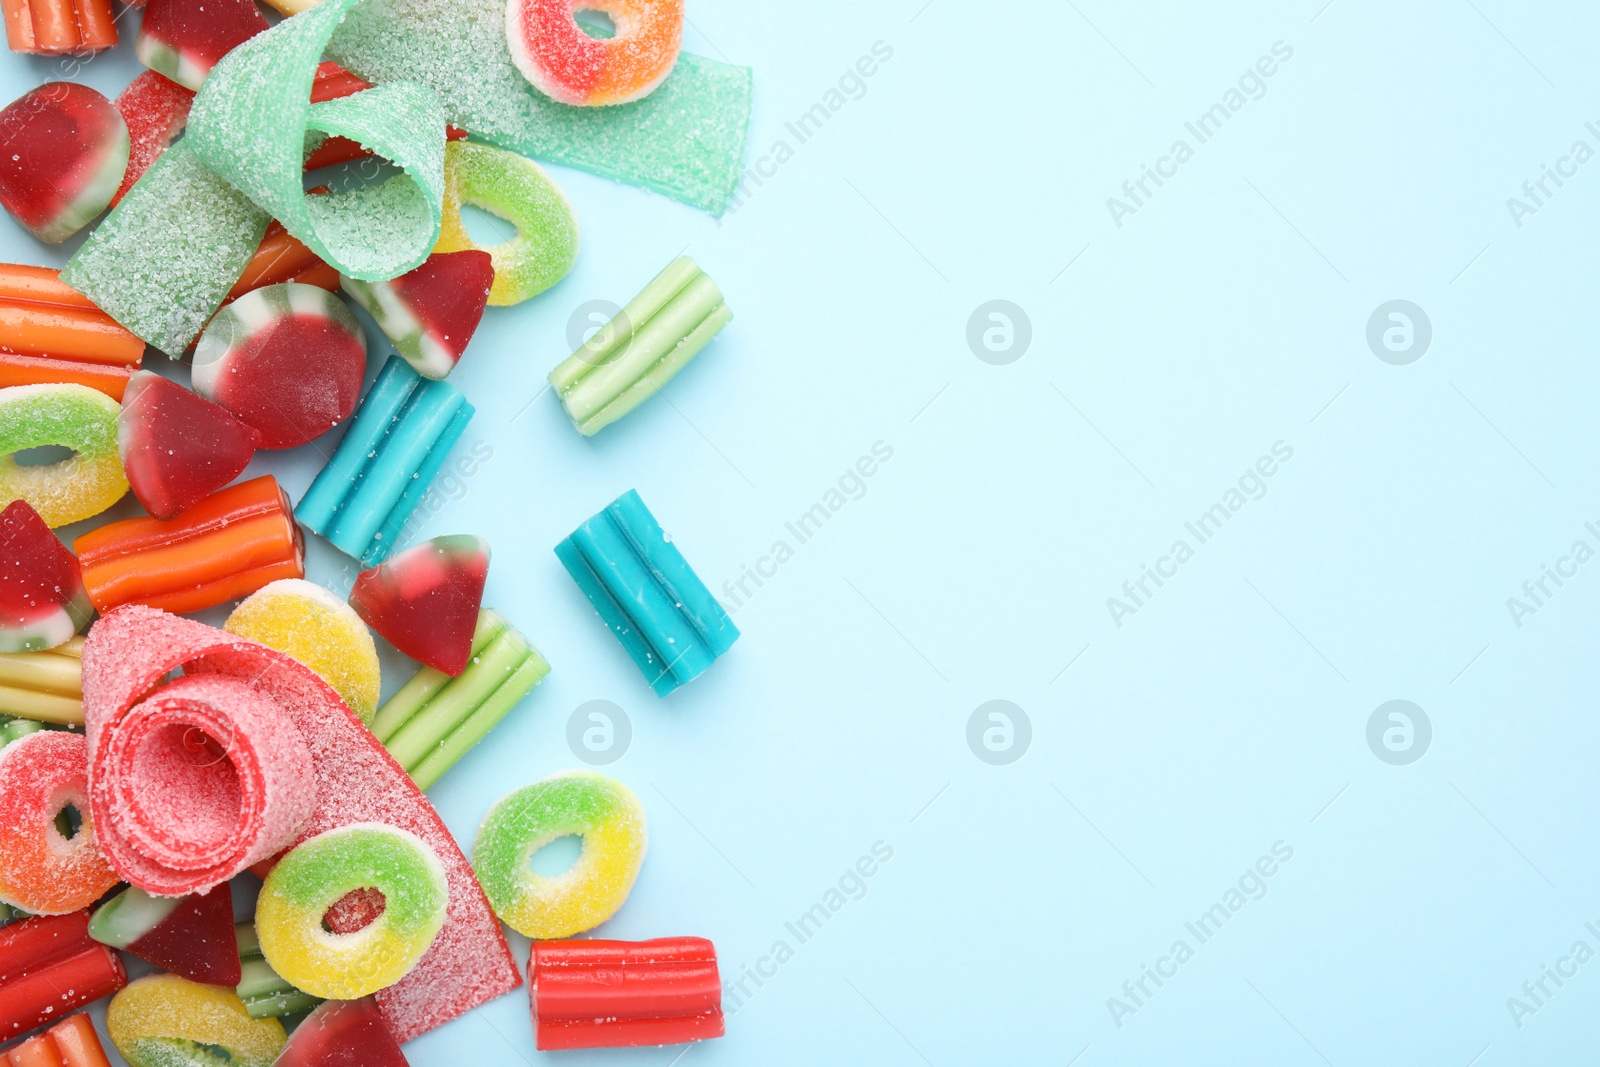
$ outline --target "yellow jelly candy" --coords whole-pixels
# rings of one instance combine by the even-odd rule
[[[239,604],[223,625],[227,632],[259,642],[304,664],[329,683],[363,723],[371,723],[380,697],[380,666],[374,640],[362,620],[347,603],[322,587],[301,579],[282,579],[266,585]]]
[[[0,388],[0,508],[19,498],[28,502],[52,528],[95,516],[116,502],[130,488],[118,453],[117,430],[118,404],[105,394],[78,384],[38,384]],[[21,465],[14,454],[43,446],[63,446],[75,454],[56,462],[38,465]]]
[[[288,1040],[283,1026],[276,1018],[252,1019],[244,1003],[231,989],[197,983],[172,975],[160,974],[136,980],[114,996],[107,1009],[106,1024],[110,1039],[132,1067],[173,1067],[180,1064],[227,1064],[231,1067],[270,1067]]]

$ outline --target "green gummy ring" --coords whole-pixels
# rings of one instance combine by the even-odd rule
[[[16,386],[0,389],[0,508],[19,498],[28,502],[52,528],[98,515],[122,497],[129,487],[116,444],[119,405],[101,392],[81,385],[64,383]],[[72,449],[77,454],[48,465],[26,466],[16,463],[14,453],[51,444]]]
[[[310,104],[310,90],[324,49],[347,12],[362,0],[323,0],[317,6],[253,37],[227,54],[208,75],[191,109],[184,141],[203,164],[230,183],[340,272],[362,280],[386,280],[420,265],[438,238],[443,191],[445,112],[435,92],[412,82],[394,81],[345,98]],[[302,184],[306,131],[353,139],[396,165],[403,172],[382,183],[323,195],[307,195]]]
[[[441,231],[435,253],[479,249],[489,252],[495,273],[487,303],[496,306],[517,304],[552,287],[569,273],[577,259],[579,240],[578,221],[564,192],[535,161],[492,146],[457,140],[446,147],[445,190]],[[486,247],[477,245],[465,229],[460,210],[463,203],[484,209],[514,224],[518,236],[503,243]]]

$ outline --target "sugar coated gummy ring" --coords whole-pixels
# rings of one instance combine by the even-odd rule
[[[227,632],[259,642],[304,663],[330,684],[363,722],[370,723],[377,708],[380,691],[380,666],[375,643],[365,624],[349,605],[322,587],[301,579],[280,579],[261,588],[235,608],[222,626]]]
[[[231,989],[193,982],[173,975],[155,974],[133,982],[111,999],[106,1015],[106,1029],[114,1045],[132,1067],[270,1067],[288,1039],[282,1025],[276,1018],[251,1019],[242,1000]]]
[[[0,388],[0,505],[16,499],[27,500],[50,527],[58,527],[99,514],[128,492],[128,483],[118,454],[117,431],[118,404],[105,394],[78,384],[43,384]],[[77,454],[54,463],[25,467],[16,461],[15,452],[48,445],[65,446]]]
[[[572,269],[578,255],[578,222],[565,195],[538,164],[519,155],[487,145],[456,140],[446,145],[445,184],[441,233],[434,253],[479,248],[465,229],[461,216],[461,204],[469,204],[504,218],[518,229],[516,238],[482,249],[490,254],[494,273],[488,304],[499,307],[519,303],[555,285]]]
[[[34,914],[66,914],[93,903],[119,880],[96,846],[88,799],[86,742],[82,735],[60,731],[39,731],[14,742],[0,752],[0,872],[0,901]],[[83,816],[83,824],[71,838],[63,837],[56,820],[70,804]]]
[[[298,845],[275,866],[265,882],[257,903],[256,926],[264,958],[282,978],[309,994],[329,999],[355,1000],[400,980],[424,955],[445,922],[448,890],[440,859],[418,836],[379,823],[355,823],[318,835]],[[384,912],[361,930],[339,935],[323,928],[324,914],[341,898],[358,889],[376,889],[384,895]]]
[[[500,918],[518,932],[535,939],[568,937],[594,928],[614,915],[626,899],[643,862],[647,844],[646,818],[637,797],[622,783],[591,771],[574,771],[557,775],[510,793],[490,808],[474,842],[473,865],[492,907]],[[582,850],[576,862],[564,873],[553,877],[534,873],[528,864],[534,853],[562,836],[582,835]]]
[[[507,6],[507,36],[514,63],[531,84],[558,102],[580,106],[613,105],[640,99],[656,88],[672,70],[681,45],[684,10],[683,0],[512,0]],[[593,37],[573,17],[578,10],[599,10],[611,18],[616,34],[608,38]]]

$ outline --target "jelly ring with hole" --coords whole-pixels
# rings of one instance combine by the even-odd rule
[[[670,74],[680,50],[685,14],[682,0],[513,0],[507,5],[506,28],[512,59],[527,80],[552,99],[575,106],[600,106],[626,103],[647,96]],[[609,16],[615,31],[610,37],[592,35],[575,17],[578,10],[597,11]]]
[[[0,901],[32,914],[57,915],[75,911],[95,902],[120,880],[96,846],[87,787],[87,743],[81,734],[42,729],[0,749]],[[67,808],[78,811],[82,825],[72,828]]]
[[[97,515],[119,500],[130,488],[118,453],[117,434],[118,403],[99,391],[77,384],[38,384],[0,388],[0,507],[20,498],[28,502],[52,529]],[[17,461],[16,453],[48,446],[62,446],[76,453],[52,463],[25,466]]]

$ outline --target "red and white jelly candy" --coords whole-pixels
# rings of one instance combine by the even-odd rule
[[[133,80],[114,101],[128,128],[131,142],[129,160],[121,183],[111,201],[115,205],[183,131],[194,97],[194,92],[153,71],[146,71]]]
[[[81,575],[78,561],[26,501],[16,500],[0,512],[0,653],[30,652],[53,648],[71,639],[89,620],[93,611]]]
[[[286,283],[255,289],[222,308],[206,327],[196,346],[192,381],[195,392],[228,410],[260,433],[260,449],[288,449],[310,442],[350,415],[359,401],[366,364],[366,337],[350,309],[336,296],[314,285]]]
[[[397,554],[384,563],[357,576],[348,602],[371,628],[405,654],[452,677],[460,675],[470,661],[472,637],[479,612],[490,559],[490,549],[486,540],[472,535],[440,536]]]
[[[248,465],[256,450],[257,432],[225,409],[153,372],[141,371],[132,376],[125,391],[118,419],[118,444],[122,465],[134,494],[152,516],[167,520],[234,480]]]
[[[680,49],[684,16],[684,0],[597,0],[580,4],[570,0],[509,0],[506,11],[506,29],[512,59],[527,80],[546,95],[562,103],[583,106],[614,105],[636,100],[648,95],[670,74]],[[602,10],[615,25],[615,35],[608,38],[591,36],[574,18],[578,8]]]
[[[441,380],[453,369],[482,318],[494,277],[491,255],[486,251],[473,249],[433,254],[416,269],[388,281],[366,282],[342,276],[342,289],[373,317],[401,354],[422,377]]]
[[[375,1000],[371,996],[352,1001],[326,1001],[313,1010],[295,1029],[287,1044],[274,1062],[274,1067],[406,1067],[407,1061],[390,1031]]]
[[[270,27],[252,0],[148,0],[135,43],[136,56],[145,66],[192,90],[198,90],[209,71],[228,51]]]
[[[236,987],[242,981],[242,964],[237,942],[230,884],[224,883],[206,893],[179,897],[154,897],[132,885],[95,909],[89,924],[89,935],[102,943],[127,952],[172,973],[198,983]]]
[[[38,239],[56,244],[82,229],[106,208],[123,177],[129,158],[129,130],[114,105],[96,90],[74,82],[49,82],[29,92],[0,111],[0,160],[0,204]]]

